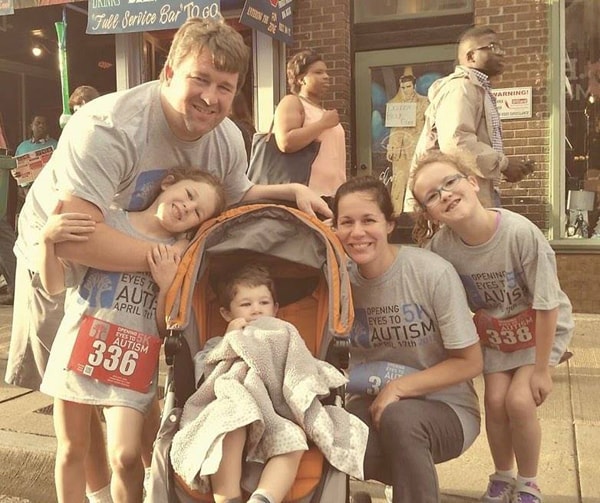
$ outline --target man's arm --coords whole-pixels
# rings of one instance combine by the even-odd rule
[[[484,112],[481,90],[474,85],[462,79],[448,84],[450,87],[446,95],[440,100],[436,112],[436,125],[440,150],[446,153],[453,153],[460,150],[470,153],[476,158],[477,166],[485,179],[499,179],[501,171],[508,163],[508,158],[493,149],[491,145],[481,141],[477,135],[477,131]]]
[[[256,184],[249,189],[241,201],[248,202],[265,199],[271,199],[295,202],[299,209],[309,214],[314,216],[316,212],[327,218],[332,218],[332,212],[322,198],[309,188],[301,184],[295,183],[291,184],[267,185]]]
[[[64,197],[62,212],[84,213],[90,215],[96,223],[94,232],[89,235],[89,239],[82,242],[66,241],[56,245],[56,255],[64,260],[71,261],[91,267],[108,271],[123,272],[149,271],[149,266],[146,258],[148,251],[152,249],[152,243],[134,238],[112,228],[105,223],[103,214],[98,207],[91,203],[75,196]]]

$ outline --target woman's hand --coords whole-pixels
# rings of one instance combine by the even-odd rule
[[[330,110],[324,110],[323,114],[320,121],[325,129],[333,128],[339,124],[339,115],[336,109]]]
[[[402,388],[402,377],[401,377],[391,381],[387,384],[384,387],[372,403],[369,409],[374,427],[378,430],[382,413],[388,405],[400,400],[406,396]]]
[[[544,369],[534,369],[530,381],[530,387],[535,402],[537,406],[540,406],[551,392],[553,387],[553,384],[549,368],[545,367]]]

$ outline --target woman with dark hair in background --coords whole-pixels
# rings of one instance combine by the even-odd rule
[[[276,108],[273,129],[278,147],[282,152],[295,152],[315,141],[321,142],[319,152],[313,163],[308,186],[320,195],[331,198],[337,189],[346,179],[346,151],[344,131],[339,121],[339,114],[335,109],[328,110],[323,107],[323,100],[330,86],[330,79],[326,65],[321,56],[310,50],[305,50],[294,55],[287,64],[287,78],[291,94],[284,97]]]

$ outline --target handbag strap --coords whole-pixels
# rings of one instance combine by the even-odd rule
[[[267,142],[269,141],[272,135],[272,131],[274,126],[274,113],[273,116],[271,124],[265,139],[266,143]],[[300,97],[301,96],[295,95],[298,99],[304,111],[304,106]],[[306,119],[306,116],[305,118],[301,127],[303,127]]]

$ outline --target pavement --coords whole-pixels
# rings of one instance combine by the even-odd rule
[[[576,314],[576,332],[570,348],[575,354],[569,361],[557,367],[554,372],[554,390],[538,412],[543,433],[539,472],[539,482],[543,492],[545,503],[600,503],[600,471],[598,457],[600,448],[600,315]],[[52,399],[40,393],[4,384],[3,379],[9,345],[12,307],[0,305],[0,445],[0,503],[55,503],[53,468],[56,439],[54,435],[51,414]],[[438,465],[442,503],[457,503],[478,501],[487,484],[488,476],[493,470],[484,431],[472,447],[458,459]],[[376,483],[352,482],[353,491],[367,491],[372,495],[374,503],[385,503],[382,485]],[[483,386],[481,377],[474,382],[481,398]]]

